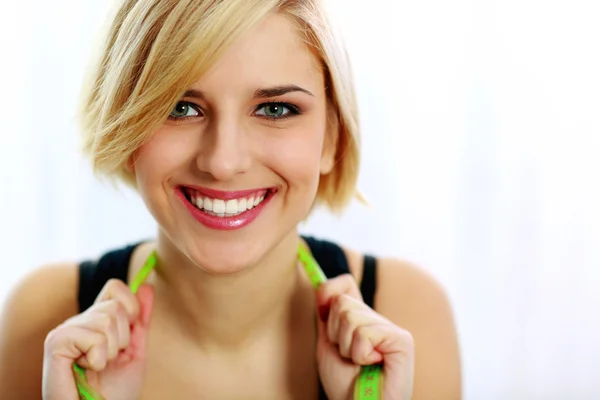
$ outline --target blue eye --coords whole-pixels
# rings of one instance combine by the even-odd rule
[[[200,114],[194,105],[188,102],[180,101],[175,106],[168,117],[175,119],[190,117],[199,116]]]
[[[273,102],[271,103],[262,104],[257,107],[256,115],[265,118],[275,120],[288,118],[294,115],[298,115],[300,113],[298,108],[290,104],[286,103]]]

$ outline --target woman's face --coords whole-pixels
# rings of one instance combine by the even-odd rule
[[[136,152],[133,168],[142,197],[161,228],[163,236],[205,270],[214,273],[231,273],[258,262],[286,236],[296,234],[296,226],[308,213],[316,195],[320,174],[328,173],[332,167],[334,150],[331,145],[326,145],[327,107],[323,73],[319,63],[285,17],[273,14],[235,42],[209,72],[193,85],[172,111],[169,120],[158,130],[153,139]]]

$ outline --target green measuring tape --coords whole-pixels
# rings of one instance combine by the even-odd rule
[[[74,368],[76,384],[81,400],[104,400],[103,396],[96,392],[86,381],[85,370],[75,363]],[[129,286],[133,294],[137,293],[138,289],[145,281],[156,264],[157,260],[155,250],[149,256],[141,270],[138,272]]]
[[[383,372],[381,363],[376,365],[362,366],[358,377],[355,384],[354,400],[378,400],[382,399]],[[327,278],[317,262],[306,247],[301,243],[298,248],[298,253],[299,259],[315,290],[322,284],[326,282]]]
[[[382,397],[382,385],[383,377],[381,364],[362,366],[359,376],[356,380],[354,398],[356,400],[380,400]],[[311,283],[316,290],[322,283],[326,282],[327,278],[317,262],[305,246],[301,243],[298,248],[298,257]],[[74,364],[74,374],[79,394],[81,400],[104,400],[104,398],[92,388],[86,381],[85,370],[76,364]],[[153,251],[148,258],[142,269],[138,272],[129,286],[134,295],[146,279],[156,264],[157,260],[155,251]]]

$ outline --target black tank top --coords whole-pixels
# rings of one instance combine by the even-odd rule
[[[83,312],[92,305],[106,282],[111,279],[119,279],[127,283],[130,259],[134,250],[140,243],[136,243],[106,253],[97,260],[88,260],[79,264],[79,288],[78,293],[79,311]],[[346,273],[350,273],[347,260],[343,251],[337,244],[328,241],[316,239],[312,237],[303,236],[313,256],[321,267],[325,275],[330,279]],[[363,275],[360,285],[361,293],[366,304],[373,308],[376,285],[376,258],[365,254],[363,262]],[[319,381],[319,400],[328,400],[320,382]]]

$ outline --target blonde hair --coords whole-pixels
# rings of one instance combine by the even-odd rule
[[[235,39],[254,26],[270,13],[275,12],[288,16],[309,47],[322,62],[329,104],[328,130],[337,134],[327,138],[336,144],[335,164],[331,172],[321,176],[315,204],[322,203],[334,212],[341,212],[354,196],[359,196],[356,190],[359,162],[359,132],[358,113],[351,71],[347,55],[334,32],[319,0],[123,0],[112,20],[102,51],[87,80],[84,84],[79,118],[85,152],[91,157],[94,171],[108,177],[116,177],[135,187],[135,176],[126,166],[132,155],[165,121],[174,106],[189,87],[208,70]]]

